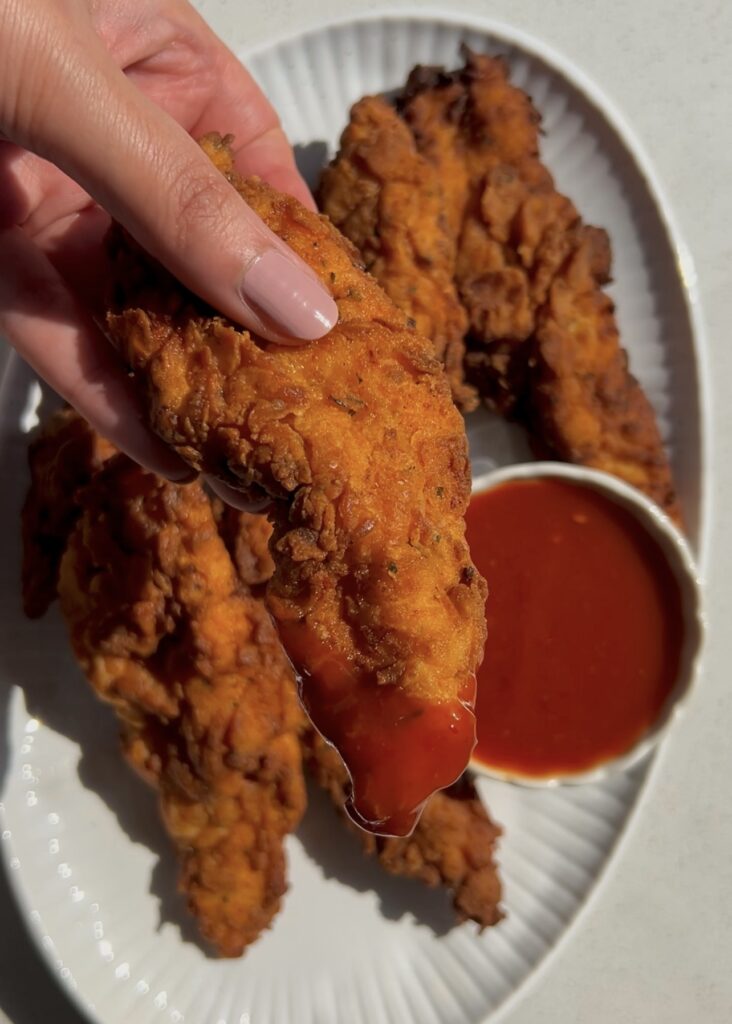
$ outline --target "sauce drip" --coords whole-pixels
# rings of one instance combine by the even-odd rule
[[[535,778],[586,770],[629,749],[656,719],[675,682],[679,664],[683,632],[680,590],[661,550],[631,513],[592,489],[552,479],[508,483],[473,497],[467,516],[467,534],[473,560],[488,581],[486,654],[478,676],[477,719],[478,743],[473,757],[491,767]]]
[[[302,623],[279,623],[281,639],[300,676],[301,699],[316,729],[338,749],[349,771],[353,789],[346,808],[352,819],[365,830],[385,835],[406,836],[412,831],[423,805],[433,792],[454,782],[465,769],[475,741],[475,721],[472,709],[475,699],[475,677],[471,677],[459,699],[437,703],[410,696],[393,684],[379,684],[375,678],[359,672]]]

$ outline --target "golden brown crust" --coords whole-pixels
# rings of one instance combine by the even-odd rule
[[[259,596],[263,595],[264,587],[274,572],[274,562],[269,547],[272,534],[272,527],[265,515],[248,513],[226,504],[219,499],[214,498],[212,504],[220,534],[235,565],[239,579],[246,588]]]
[[[208,498],[198,483],[182,486],[162,481],[118,454],[80,493],[81,515],[71,535],[61,565],[59,596],[77,657],[98,695],[113,705],[123,727],[123,747],[130,762],[159,789],[163,818],[181,857],[181,885],[203,934],[223,956],[238,956],[275,915],[286,887],[283,839],[298,823],[306,805],[298,734],[303,723],[292,675],[265,609],[242,589],[217,528]]]
[[[269,924],[287,884],[281,837],[294,827],[304,807],[299,748],[303,743],[314,775],[342,811],[349,789],[346,769],[334,749],[306,729],[295,699],[295,680],[273,636],[264,606],[245,595],[252,586],[259,591],[273,570],[268,544],[272,529],[265,517],[241,512],[212,499],[210,515],[199,484],[176,487],[132,465],[70,409],[53,416],[42,432],[43,478],[35,475],[28,499],[31,506],[53,496],[42,482],[66,480],[64,462],[80,470],[73,491],[73,520],[58,518],[55,550],[65,549],[61,602],[82,664],[98,694],[114,705],[120,720],[124,755],[148,783],[160,790],[165,821],[182,857],[181,885],[206,937],[225,955],[236,955]],[[488,926],[499,919],[500,884],[491,855],[499,830],[490,822],[470,784],[466,780],[432,797],[409,840],[377,839],[352,825],[367,854],[376,854],[385,871],[451,890],[458,915]],[[227,546],[244,591],[237,594],[232,567],[214,536],[214,523]],[[94,452],[104,457],[77,462],[71,455]],[[43,583],[55,593],[56,577]]]
[[[84,420],[71,408],[61,408],[49,419],[28,447],[28,462],[31,481],[21,514],[22,534],[22,595],[25,614],[32,619],[43,615],[56,596],[58,568],[68,537],[79,514],[77,495],[106,459],[116,452],[114,447],[89,429]]]
[[[436,705],[461,699],[483,651],[485,585],[470,562],[463,524],[470,487],[465,430],[429,341],[405,326],[403,315],[355,261],[355,251],[329,223],[256,180],[240,180],[231,170],[228,176],[255,212],[314,269],[332,290],[339,307],[339,324],[319,342],[295,347],[265,343],[216,316],[118,235],[116,239],[116,309],[107,317],[110,335],[145,391],[150,425],[192,465],[242,489],[255,485],[273,498],[275,574],[268,587],[268,604],[281,630],[301,627],[307,639],[336,654],[357,678]],[[224,144],[209,140],[218,160]],[[301,646],[294,659],[309,668]]]
[[[611,300],[594,283],[587,270],[588,259],[580,250],[553,280],[547,302],[539,311],[531,372],[530,411],[534,432],[563,460],[607,471],[647,494],[678,523],[681,517],[671,475],[652,407],[637,381],[628,371],[627,356],[620,343]]]
[[[495,846],[501,830],[490,820],[467,774],[454,785],[433,795],[427,803],[412,835],[405,839],[375,837],[352,824],[344,812],[344,804],[350,791],[347,771],[337,751],[312,730],[305,730],[302,740],[305,764],[313,778],[327,792],[347,827],[358,837],[366,854],[375,857],[389,874],[416,879],[432,887],[444,887],[451,893],[459,920],[470,919],[485,927],[497,923],[503,916],[500,909],[501,885],[494,858]],[[262,550],[262,541],[269,529],[266,519],[230,509],[224,532],[230,549],[234,546],[241,556],[236,560],[247,572],[253,558],[258,561]],[[251,553],[246,554],[247,545],[252,545]]]
[[[439,69],[416,69],[410,77],[401,106],[421,150],[439,166],[440,179],[454,211],[458,246],[456,281],[470,320],[472,367],[484,359],[483,394],[498,411],[511,412],[525,383],[527,348],[524,343],[534,333],[537,309],[545,299],[553,275],[574,246],[580,218],[571,202],[555,190],[551,176],[539,159],[540,118],[527,95],[509,84],[504,61],[468,53],[465,68],[448,75]],[[446,143],[451,150],[449,159],[442,155]]]
[[[648,494],[677,521],[680,517],[670,466],[650,404],[629,371],[610,303],[602,288],[610,276],[610,248],[606,232],[584,225],[570,200],[558,192],[539,154],[540,118],[526,94],[510,84],[504,61],[468,52],[464,69],[448,74],[439,69],[415,69],[407,85],[400,107],[420,150],[436,167],[457,241],[456,283],[470,320],[468,376],[489,406],[527,422],[545,451],[562,459],[608,470]]]
[[[352,108],[349,123],[341,137],[338,155],[322,175],[319,193],[319,207],[362,254],[366,269],[377,279],[395,304],[413,320],[417,330],[433,341],[436,355],[444,364],[455,402],[466,411],[478,405],[474,390],[463,382],[464,335],[468,323],[453,282],[456,254],[456,241],[446,223],[442,190],[435,169],[418,152],[408,128],[389,104],[378,97],[365,97]]]
[[[388,874],[416,879],[431,887],[443,886],[451,893],[458,920],[474,920],[482,927],[492,926],[503,918],[500,906],[501,884],[494,858],[495,844],[502,831],[491,820],[482,804],[468,775],[464,775],[458,782],[430,798],[411,836],[404,838],[373,836],[348,822],[348,826],[358,837],[366,854],[375,857]],[[342,813],[348,786],[347,772],[336,750],[310,731],[305,738],[305,757],[308,770]]]

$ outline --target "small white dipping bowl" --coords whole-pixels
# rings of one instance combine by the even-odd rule
[[[704,622],[701,603],[701,586],[693,557],[684,536],[667,515],[650,499],[624,482],[602,471],[556,462],[535,462],[518,464],[488,472],[474,479],[472,489],[474,495],[486,492],[509,482],[550,478],[589,488],[602,494],[631,513],[661,550],[676,580],[680,591],[684,634],[677,678],[654,724],[623,754],[601,762],[588,770],[577,772],[568,771],[550,776],[533,776],[488,766],[475,757],[471,758],[470,767],[474,773],[530,787],[554,787],[564,784],[581,784],[598,782],[613,772],[626,769],[647,754],[666,732],[688,697],[698,676],[704,631]]]

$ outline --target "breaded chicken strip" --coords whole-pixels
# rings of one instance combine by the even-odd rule
[[[404,838],[375,836],[350,826],[358,836],[366,854],[377,857],[381,865],[389,874],[416,879],[432,887],[442,886],[452,893],[454,906],[459,920],[473,919],[482,927],[494,925],[504,917],[500,909],[501,884],[494,858],[495,845],[501,830],[490,820],[467,774],[458,781],[429,799],[411,836]],[[336,750],[311,731],[306,738],[306,763],[315,780],[327,791],[336,807],[342,810],[349,777]]]
[[[387,872],[419,879],[432,886],[442,885],[453,892],[459,918],[469,917],[485,926],[499,919],[500,884],[490,855],[497,831],[489,822],[470,784],[465,780],[431,797],[412,836],[407,839],[379,839],[351,825],[367,853],[376,854]],[[84,489],[97,475],[102,462],[116,454],[115,448],[97,436],[75,412],[65,409],[50,419],[42,433],[45,443],[34,442],[34,452],[42,452],[45,472],[40,478],[35,464],[28,505],[39,512],[32,521],[50,522],[47,502],[65,500],[65,515],[56,520],[59,531],[54,543],[60,557],[82,511]],[[181,729],[182,715],[168,720],[146,712],[146,698],[130,700],[127,692],[121,703],[114,697],[122,722],[122,744],[126,757],[149,783],[166,792],[171,782],[189,796],[165,801],[173,835],[186,831],[185,821],[200,817],[192,805],[200,801],[206,808],[212,804],[211,795],[198,777],[194,778]],[[244,513],[213,499],[214,518],[246,590],[260,591],[274,569],[267,545],[273,529],[264,516]],[[238,913],[252,933],[269,922],[270,909],[266,895],[259,916],[252,905],[257,889],[235,877],[237,864],[231,856],[218,856],[225,847],[222,826],[205,867],[209,906],[205,920],[216,914],[221,888],[229,888],[229,917]],[[312,773],[342,811],[348,790],[348,774],[338,753],[310,730],[303,730],[302,741]],[[96,451],[100,456],[93,464],[79,460],[77,484],[64,493],[43,485],[57,479],[70,455],[72,440],[77,454]],[[256,684],[266,691],[259,698],[262,707],[279,698],[286,670],[264,671]],[[200,893],[197,875],[203,873],[201,856],[184,858],[183,891]],[[239,642],[239,658],[254,665],[262,663],[263,654]],[[155,532],[144,530],[134,538],[138,555],[147,550]],[[23,525],[27,557],[31,554],[35,541],[31,521]],[[43,589],[55,596],[58,564],[43,583]],[[259,844],[263,858],[271,857],[269,833]],[[247,642],[253,648],[262,642],[258,634],[252,634]],[[168,642],[172,645],[185,634],[175,629]],[[230,825],[241,828],[241,819],[234,813]],[[104,480],[94,480],[93,490],[105,487]],[[295,679],[289,672],[289,685],[295,694]],[[251,700],[251,687],[240,695]]]
[[[470,319],[468,374],[489,406],[523,420],[533,429],[539,443],[561,459],[608,470],[646,493],[678,521],[680,517],[671,471],[652,407],[628,367],[609,299],[601,289],[610,278],[610,247],[605,231],[584,225],[573,203],[558,191],[539,154],[540,118],[527,95],[510,84],[504,61],[467,52],[465,68],[449,74],[440,69],[415,68],[399,105],[421,153],[434,165],[445,196],[446,214],[457,241],[456,284]]]
[[[366,827],[392,834],[409,833],[427,796],[454,781],[464,769],[474,742],[474,673],[483,650],[485,585],[470,561],[463,520],[471,488],[464,427],[429,341],[405,326],[405,319],[371,277],[360,270],[354,250],[328,222],[255,179],[243,180],[234,173],[226,141],[212,136],[204,144],[249,205],[329,285],[339,306],[339,323],[323,340],[300,346],[282,346],[254,337],[215,314],[116,232],[113,251],[116,267],[114,307],[108,318],[109,334],[144,392],[150,424],[189,464],[241,489],[257,488],[272,498],[274,576],[267,587],[267,601],[286,651],[301,674],[303,701],[317,728],[339,748],[353,778],[352,812]]]
[[[592,259],[580,248],[552,281],[547,301],[539,310],[534,344],[527,411],[533,431],[561,459],[607,471],[647,494],[678,523],[682,519],[665,450],[660,438],[653,410],[636,379],[629,373],[627,355],[621,346],[611,299],[598,288],[588,268]]]
[[[463,382],[463,359],[467,317],[461,305],[453,281],[456,256],[456,238],[448,229],[444,214],[444,199],[438,177],[432,165],[418,153],[408,128],[388,103],[378,97],[365,97],[353,107],[335,159],[325,170],[320,183],[319,207],[360,251],[367,270],[375,276],[394,303],[412,319],[418,331],[433,341],[436,355],[444,364],[456,403],[467,412],[478,404],[475,391]]]
[[[390,874],[417,879],[432,887],[445,887],[452,895],[458,919],[472,919],[482,926],[493,925],[503,917],[498,906],[501,896],[501,885],[493,855],[500,829],[491,822],[468,776],[464,775],[458,782],[430,797],[412,834],[407,838],[377,837],[355,826],[342,814],[351,832],[357,836],[367,855],[376,855],[383,868]],[[271,529],[264,516],[254,516],[229,507],[219,526],[228,548],[238,553],[237,563],[248,573],[253,563],[266,569],[266,538]],[[325,789],[340,812],[348,795],[348,773],[337,751],[312,730],[306,730],[302,740],[306,767],[317,783]]]
[[[28,460],[31,482],[21,514],[22,532],[22,595],[25,614],[32,619],[42,616],[56,597],[59,564],[69,535],[79,513],[76,497],[78,490],[89,482],[102,463],[116,451],[113,446],[90,429],[84,420],[73,410],[67,408],[56,411],[28,447]]]
[[[75,652],[97,695],[113,705],[122,725],[124,751],[131,762],[159,791],[164,822],[178,849],[182,867],[180,885],[205,937],[223,956],[238,956],[274,918],[286,887],[283,838],[296,828],[305,807],[299,733],[305,721],[297,701],[293,676],[264,607],[242,589],[217,528],[209,501],[199,484],[173,485],[137,467],[123,455],[115,455],[78,494],[80,513],[60,564],[59,595]]]
[[[550,173],[539,160],[539,116],[527,95],[509,84],[504,61],[468,53],[465,68],[450,74],[436,68],[416,68],[411,74],[399,105],[421,152],[434,164],[443,188],[457,242],[456,283],[470,319],[472,365],[486,368],[481,380],[484,395],[498,411],[510,412],[525,383],[528,350],[524,343],[534,333],[537,310],[546,297],[552,277],[578,242],[583,228],[572,202],[556,191]]]
[[[247,513],[214,498],[212,504],[220,534],[235,565],[239,579],[249,591],[263,597],[266,584],[274,573],[274,562],[268,545],[272,535],[272,527],[265,515]]]

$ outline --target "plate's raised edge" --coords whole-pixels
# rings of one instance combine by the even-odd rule
[[[708,348],[697,273],[691,253],[684,240],[666,193],[643,144],[619,107],[578,64],[557,49],[525,31],[498,19],[414,5],[396,8],[379,7],[355,16],[346,15],[312,19],[303,27],[282,33],[248,46],[244,44],[236,50],[243,62],[277,47],[332,28],[383,21],[430,23],[480,32],[508,45],[524,50],[564,76],[607,121],[622,142],[648,186],[656,205],[675,260],[692,331],[698,382],[701,465],[699,469],[701,485],[700,489],[699,540],[695,555],[702,583],[706,578],[709,554],[711,487],[709,470],[712,464],[711,438],[710,373]]]
[[[689,248],[684,241],[666,194],[646,150],[620,109],[582,69],[564,54],[530,34],[503,21],[455,11],[445,12],[418,6],[397,9],[377,8],[356,17],[345,15],[333,18],[315,18],[305,26],[237,50],[243,62],[276,47],[328,29],[383,20],[398,22],[428,22],[484,33],[492,38],[527,52],[564,76],[608,122],[624,145],[649,187],[674,255],[692,331],[697,377],[701,455],[699,535],[696,562],[702,586],[706,577],[709,555],[711,483],[709,469],[712,464],[709,354],[696,270]],[[655,751],[648,755],[648,769],[632,807],[608,852],[604,867],[588,891],[584,900],[555,943],[538,962],[523,982],[484,1020],[484,1024],[500,1024],[527,992],[539,983],[574,931],[574,926],[591,912],[609,879],[656,778],[658,759]]]
[[[72,977],[62,976],[56,963],[53,950],[47,946],[43,940],[49,934],[43,926],[43,919],[40,912],[33,903],[26,889],[21,882],[19,873],[11,869],[9,853],[12,848],[9,842],[5,842],[0,850],[0,871],[3,872],[13,896],[18,912],[27,935],[41,959],[46,965],[49,974],[63,994],[88,1024],[105,1024],[104,1020],[98,1015],[93,1007],[76,987]],[[0,400],[7,373],[13,362],[13,352],[4,367],[0,359]],[[11,699],[6,708],[7,718],[5,722],[0,722],[0,727],[7,727],[12,716]],[[0,827],[6,827],[6,813],[0,799]],[[16,691],[15,698],[20,700],[20,694]]]
[[[8,843],[4,843],[0,850],[1,869],[6,878],[27,935],[47,967],[49,973],[62,993],[67,996],[82,1018],[92,1024],[104,1024],[91,1005],[86,1002],[82,994],[75,988],[72,980],[61,976],[55,962],[51,951],[45,946],[43,939],[46,934],[40,913],[30,900],[18,874],[10,868]],[[1,404],[14,367],[20,358],[4,336],[0,335],[0,402]],[[5,721],[0,721],[0,728],[8,728],[12,715],[12,693],[7,705]],[[0,826],[6,827],[6,816],[2,800],[2,787],[0,790]]]

